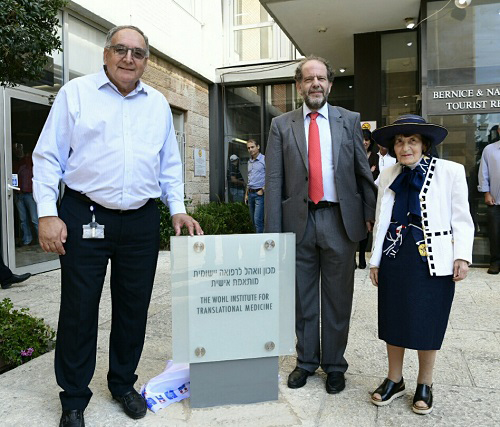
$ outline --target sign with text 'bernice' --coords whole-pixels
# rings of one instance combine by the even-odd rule
[[[427,105],[427,115],[433,115],[468,114],[495,113],[500,113],[500,84],[484,84],[482,85],[470,85],[448,86],[428,88]]]
[[[171,238],[171,262],[173,333],[173,358],[176,363],[196,363],[275,356],[294,353],[295,271],[295,235],[291,233],[211,236],[184,236]]]

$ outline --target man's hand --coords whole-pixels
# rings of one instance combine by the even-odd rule
[[[67,237],[67,231],[66,224],[57,216],[40,217],[38,226],[39,232],[39,243],[44,252],[52,252],[61,255],[65,255],[65,250],[63,245],[66,241]]]
[[[371,267],[370,270],[370,278],[374,286],[378,287],[378,274],[379,268],[377,267]]]
[[[469,269],[468,264],[465,260],[464,260],[459,259],[454,261],[453,277],[453,281],[457,282],[466,278]]]
[[[372,232],[373,230],[374,222],[372,221],[366,221],[366,225],[367,229],[368,232]]]
[[[485,203],[486,205],[491,206],[495,205],[496,202],[494,198],[489,191],[484,194]]]
[[[202,235],[204,234],[198,222],[188,215],[183,213],[179,213],[172,216],[172,222],[176,236],[179,236],[181,232],[181,228],[186,225],[189,235],[193,237],[195,230],[197,235]]]

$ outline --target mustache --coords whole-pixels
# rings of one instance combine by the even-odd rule
[[[319,88],[311,88],[308,92],[308,94],[315,93],[322,93],[324,96],[325,92],[321,87]]]

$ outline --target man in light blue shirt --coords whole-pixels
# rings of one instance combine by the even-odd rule
[[[250,155],[250,158],[248,162],[248,183],[245,201],[248,203],[250,212],[251,219],[257,233],[263,233],[264,227],[264,208],[265,164],[265,156],[260,153],[260,145],[257,144],[255,140],[249,139],[247,143],[247,149]]]
[[[490,274],[498,274],[500,271],[500,141],[496,141],[486,146],[482,154],[478,176],[478,191],[484,193],[485,204],[489,207],[487,209],[488,217],[488,230],[490,245],[490,266],[487,272]]]
[[[141,30],[132,26],[121,26],[109,30],[104,51],[104,67],[99,73],[71,80],[59,92],[33,154],[34,169],[33,188],[38,207],[40,245],[45,251],[59,253],[61,265],[61,302],[55,358],[56,380],[63,390],[60,394],[63,412],[60,426],[84,426],[83,413],[92,395],[88,386],[94,374],[100,296],[109,260],[111,264],[112,321],[109,350],[108,387],[114,399],[120,402],[128,416],[135,419],[145,417],[146,407],[144,400],[133,387],[137,379],[135,372],[143,347],[148,310],[154,279],[159,246],[159,212],[154,199],[158,197],[169,206],[176,235],[185,225],[191,235],[203,233],[198,223],[184,212],[182,170],[169,104],[161,93],[140,81],[149,57],[149,42]],[[64,195],[58,210],[59,183],[66,184]]]

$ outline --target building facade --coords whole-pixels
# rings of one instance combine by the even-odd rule
[[[421,114],[429,121],[443,125],[449,130],[449,137],[438,147],[437,156],[464,164],[467,176],[471,213],[475,224],[474,263],[483,264],[489,261],[488,232],[483,194],[477,191],[477,173],[482,151],[486,145],[499,139],[500,108],[500,46],[497,31],[500,21],[500,2],[492,0],[472,0],[464,9],[459,1],[433,0],[414,1],[410,0],[371,2],[364,0],[348,2],[319,2],[313,9],[307,0],[260,0],[261,4],[297,48],[300,55],[318,54],[329,60],[336,73],[329,102],[360,112],[362,120],[381,126],[390,123],[401,114],[410,113]],[[245,177],[246,159],[242,142],[251,137],[260,142],[264,153],[271,117],[301,106],[293,80],[294,63],[276,61],[269,63],[260,58],[260,63],[219,69],[216,83],[211,91],[215,99],[210,100],[224,112],[223,120],[211,120],[211,155],[225,159],[226,168],[231,155],[241,156],[240,169]],[[227,177],[222,167],[217,168],[211,163],[211,198],[232,199],[227,190]],[[412,29],[405,28],[409,20],[417,25]]]
[[[223,47],[221,42],[222,14],[220,3],[214,0],[170,0],[164,1],[144,0],[136,2],[78,0],[70,2],[59,14],[60,29],[63,51],[49,56],[44,75],[40,80],[11,88],[0,88],[0,125],[4,130],[0,135],[0,151],[2,255],[6,264],[17,273],[30,272],[34,273],[58,267],[58,256],[44,253],[34,239],[32,244],[23,246],[19,211],[16,207],[18,176],[18,171],[26,156],[33,151],[54,99],[63,84],[74,78],[99,71],[102,66],[102,57],[106,33],[112,26],[127,24],[135,25],[141,28],[150,39],[151,53],[143,80],[164,94],[171,105],[179,148],[182,158],[186,200],[195,204],[208,202],[210,173],[208,161],[210,149],[209,140],[209,89],[215,77],[215,68],[223,63]],[[197,156],[197,167],[195,172],[195,160]]]
[[[102,51],[107,30],[113,26],[130,23],[143,29],[150,39],[152,53],[143,80],[165,94],[172,108],[179,147],[183,161],[186,199],[195,204],[211,201],[240,201],[240,193],[230,191],[230,168],[236,168],[246,182],[248,157],[246,140],[256,139],[264,155],[271,119],[302,105],[293,80],[297,60],[306,55],[318,54],[329,60],[336,73],[329,102],[360,112],[363,121],[384,125],[405,113],[416,113],[449,129],[449,137],[438,147],[438,156],[464,164],[467,173],[471,211],[476,227],[474,263],[487,263],[489,252],[485,211],[482,195],[476,191],[478,163],[484,146],[499,138],[500,110],[500,43],[496,34],[500,18],[500,1],[473,0],[467,8],[458,8],[453,0],[399,0],[334,2],[325,0],[312,7],[310,0],[144,0],[131,2],[90,0],[73,0],[60,14],[63,51],[49,58],[45,75],[39,81],[9,89],[0,88],[0,154],[2,249],[4,260],[16,273],[35,272],[58,267],[57,257],[43,253],[37,245],[22,247],[19,215],[15,206],[15,179],[20,160],[33,149],[54,98],[61,86],[73,78],[98,71],[102,65]],[[404,26],[409,17],[418,25],[410,30]]]

